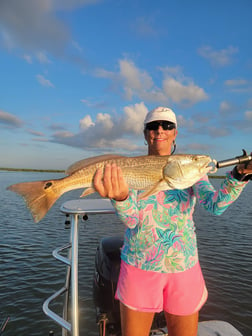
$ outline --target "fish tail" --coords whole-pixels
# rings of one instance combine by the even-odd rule
[[[22,196],[33,217],[35,223],[39,222],[46,214],[55,202],[61,195],[63,193],[55,192],[52,187],[55,181],[36,181],[34,182],[29,182],[14,184],[8,187],[7,189],[12,191]]]

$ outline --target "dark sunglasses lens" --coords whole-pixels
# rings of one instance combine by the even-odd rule
[[[163,121],[159,122],[155,121],[153,122],[151,122],[146,125],[146,129],[151,130],[158,130],[159,126],[162,126],[163,130],[171,130],[175,128],[175,124],[168,121]]]
[[[159,123],[157,122],[150,122],[152,123],[148,123],[146,126],[146,129],[151,130],[157,130],[159,126]]]
[[[175,124],[170,122],[164,121],[163,120],[162,125],[163,129],[166,130],[171,130],[175,128]]]

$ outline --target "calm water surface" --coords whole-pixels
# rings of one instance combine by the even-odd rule
[[[58,209],[64,201],[80,197],[80,191],[74,191],[63,196],[54,206],[43,220],[38,224],[34,224],[21,198],[15,194],[5,190],[8,185],[19,182],[44,179],[59,178],[62,174],[48,173],[0,172],[0,321],[0,325],[8,315],[10,319],[3,335],[8,336],[48,335],[50,330],[54,330],[55,335],[61,335],[61,330],[57,325],[44,315],[42,308],[43,302],[56,290],[64,285],[65,266],[53,258],[51,253],[55,248],[66,244],[69,240],[69,231],[64,227],[65,217]],[[209,214],[200,207],[196,207],[195,215],[201,264],[209,292],[209,297],[200,314],[200,320],[218,319],[230,322],[245,336],[252,336],[252,250],[251,246],[252,230],[252,184],[251,181],[240,197],[222,216],[218,217]],[[79,269],[80,325],[81,335],[87,336],[98,336],[97,330],[94,306],[92,300],[92,280],[94,268],[94,257],[97,245],[102,237],[123,235],[123,226],[114,215],[90,217],[88,221],[80,225],[79,240]],[[54,311],[61,312],[61,300],[53,306]],[[220,180],[212,180],[213,184],[219,186]]]

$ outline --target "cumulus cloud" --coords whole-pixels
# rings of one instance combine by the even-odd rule
[[[115,149],[120,152],[136,151],[140,149],[139,145],[135,142],[138,137],[142,139],[143,125],[143,121],[148,110],[144,103],[140,103],[130,106],[126,106],[122,115],[117,114],[111,115],[107,113],[98,113],[94,119],[89,115],[84,116],[80,121],[79,128],[79,132],[75,133],[59,132],[55,132],[51,140],[53,142],[61,143],[69,146],[81,148],[87,151],[114,151]],[[130,138],[134,135],[133,139]]]
[[[122,59],[124,60],[119,60],[119,72],[113,72],[103,69],[99,69],[95,71],[95,76],[109,79],[114,83],[114,87],[118,90],[118,87],[122,87],[124,93],[124,97],[128,100],[132,100],[134,97],[145,101],[165,104],[171,103],[186,104],[194,104],[202,100],[206,100],[208,96],[205,91],[194,83],[193,80],[184,76],[180,67],[172,68],[159,69],[164,77],[163,82],[163,87],[161,88],[155,86],[151,76],[148,72],[143,69],[139,69],[131,60]]]
[[[0,126],[1,124],[10,128],[18,128],[22,126],[23,125],[23,121],[18,118],[14,115],[4,111],[0,110]]]
[[[133,62],[125,60],[121,60],[119,61],[120,73],[120,77],[123,83],[125,94],[127,99],[132,100],[133,96],[137,94],[141,96],[144,92],[148,91],[153,87],[153,83],[152,79],[148,73],[146,71],[138,69]]]
[[[231,46],[230,46],[225,49],[218,50],[214,50],[211,46],[202,46],[202,47],[198,49],[198,51],[199,55],[208,60],[211,64],[211,65],[221,67],[229,65],[233,62],[233,55],[237,53],[238,53],[238,48]]]
[[[124,109],[123,127],[126,132],[132,133],[138,135],[136,134],[140,134],[143,130],[143,125],[145,117],[148,111],[147,107],[143,104],[145,103],[139,103],[141,104],[136,104],[133,106],[126,106]]]
[[[206,100],[208,97],[204,90],[196,85],[192,82],[190,82],[186,84],[184,84],[173,78],[168,78],[164,80],[163,85],[164,91],[166,96],[172,101],[176,103],[183,103],[181,102],[192,104],[196,103],[203,100]]]
[[[91,126],[94,126],[95,125],[93,121],[92,120],[90,115],[85,116],[83,119],[80,120],[80,127],[82,130],[86,130],[87,129]]]

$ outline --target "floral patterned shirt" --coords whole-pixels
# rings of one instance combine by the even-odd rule
[[[197,245],[193,215],[196,199],[207,210],[216,215],[221,215],[231,203],[237,199],[247,182],[241,182],[233,178],[231,173],[227,173],[226,177],[222,183],[219,190],[215,190],[213,186],[209,181],[207,176],[201,179],[191,187],[183,190],[174,190],[162,191],[141,200],[137,197],[142,191],[130,190],[128,198],[124,201],[120,202],[111,201],[114,206],[119,217],[126,226],[126,230],[121,255],[122,260],[131,265],[141,269],[165,273],[172,273],[184,271],[194,266],[198,260],[198,254]]]

